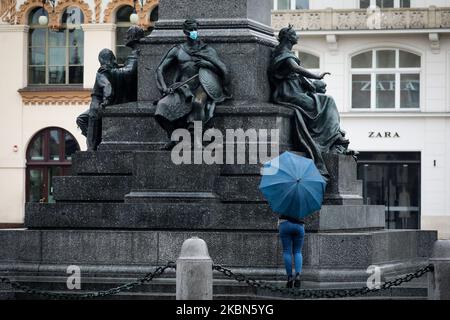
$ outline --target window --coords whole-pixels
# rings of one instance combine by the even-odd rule
[[[320,58],[317,56],[304,52],[296,52],[296,54],[299,58],[302,66],[310,71],[314,72],[318,72],[320,68]]]
[[[71,161],[73,153],[80,150],[78,143],[70,133],[60,128],[47,128],[37,133],[32,139],[28,147],[27,152],[26,186],[27,202],[54,202],[53,196],[52,177],[57,176],[70,174]]]
[[[410,0],[360,0],[360,8],[362,9],[366,9],[370,7],[368,6],[376,6],[380,8],[410,8]]]
[[[370,6],[371,2],[371,0],[360,0],[360,8],[362,9],[366,9]]]
[[[79,25],[84,22],[84,17],[80,9],[76,7],[70,7],[65,10],[62,17],[62,28],[59,30],[51,30],[46,26],[41,26],[38,22],[39,16],[48,14],[41,6],[31,11],[29,18],[30,31],[29,32],[29,51],[28,74],[28,83],[31,85],[58,85],[83,84],[84,34]]]
[[[130,21],[130,16],[133,11],[133,7],[128,5],[120,7],[117,11],[116,16],[116,56],[118,64],[124,64],[127,57],[131,52],[131,48],[125,46],[124,36],[125,36],[128,29],[132,25]]]
[[[309,0],[296,0],[295,3],[295,9],[299,10],[302,9],[309,9]]]
[[[274,10],[298,10],[309,9],[309,0],[274,0]]]
[[[351,58],[352,78],[352,109],[420,109],[421,69],[421,57],[413,53],[401,50],[385,49],[377,49],[358,54]]]

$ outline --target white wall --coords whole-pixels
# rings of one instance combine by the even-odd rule
[[[0,68],[3,72],[0,78],[0,93],[2,97],[0,104],[2,115],[0,119],[0,223],[22,223],[24,216],[25,190],[25,179],[26,151],[31,138],[40,130],[50,126],[55,126],[63,128],[72,133],[79,143],[81,148],[86,149],[85,140],[80,131],[76,126],[75,119],[82,112],[87,109],[89,105],[23,105],[21,97],[18,90],[27,86],[27,62],[28,26],[0,24],[0,43],[7,43],[9,48],[17,48],[13,50],[0,50]],[[90,46],[85,47],[86,52],[91,52]],[[13,151],[16,144],[17,152]]]
[[[2,46],[7,43],[9,48],[16,48],[16,50],[5,50],[4,46],[0,51],[0,68],[2,72],[0,79],[1,96],[0,105],[2,112],[2,116],[0,119],[0,135],[1,139],[0,148],[0,220],[3,223],[14,223],[19,222],[23,219],[24,187],[24,149],[22,143],[22,128],[23,130],[22,117],[21,98],[17,91],[18,89],[23,87],[26,81],[25,72],[23,66],[26,65],[26,59],[27,27],[21,26],[0,25],[0,42]],[[18,145],[18,151],[14,153],[13,146]]]

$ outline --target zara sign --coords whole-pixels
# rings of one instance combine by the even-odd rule
[[[369,131],[369,138],[400,138],[400,136],[398,132],[392,132],[388,131],[382,132],[371,131],[370,133]]]

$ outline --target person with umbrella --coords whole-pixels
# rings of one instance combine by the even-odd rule
[[[302,248],[305,235],[304,218],[320,209],[322,204],[325,191],[326,183],[312,160],[289,152],[284,152],[282,155],[264,164],[260,186],[260,190],[269,204],[273,211],[279,214],[278,226],[279,230],[279,235],[282,243],[284,264],[287,275],[287,282],[286,286],[289,288],[301,286],[300,278],[303,263]],[[294,278],[292,268],[292,256],[294,256],[295,274]]]

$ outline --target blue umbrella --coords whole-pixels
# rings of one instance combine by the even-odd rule
[[[326,183],[312,160],[289,152],[284,152],[282,155],[264,164],[261,182],[259,188],[271,207],[273,211],[279,214],[299,219],[303,218],[319,210],[322,204]]]

